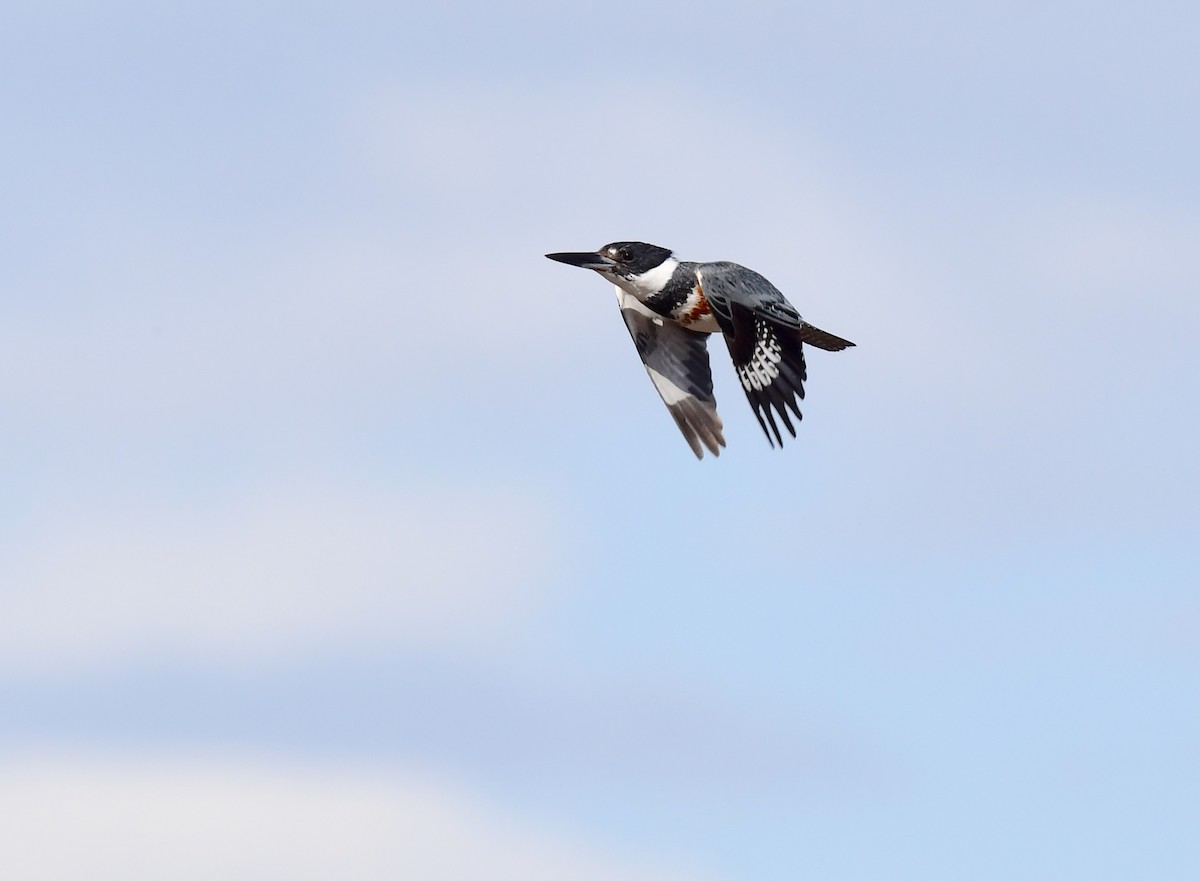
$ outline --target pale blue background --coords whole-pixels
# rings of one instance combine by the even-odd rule
[[[53,788],[119,756],[131,778],[150,754],[167,767],[288,768],[281,776],[420,774],[548,841],[567,840],[618,865],[578,876],[789,879],[1186,879],[1200,874],[1200,614],[1197,530],[1200,279],[1200,15],[1187,3],[636,3],[374,4],[61,2],[8,6],[0,15],[0,743],[12,811]],[[812,353],[801,437],[779,452],[766,447],[718,342],[713,367],[730,449],[697,464],[646,380],[604,284],[540,256],[623,239],[661,242],[686,259],[734,259],[767,274],[813,322],[859,343],[845,354]],[[46,851],[69,851],[87,816],[0,856],[5,877],[160,877],[171,861],[137,869],[140,829],[126,829],[113,861],[43,869]],[[377,871],[358,838],[325,828],[344,877],[479,877],[480,866],[460,871],[432,861]],[[307,857],[250,843],[211,877],[298,877]],[[142,811],[187,814],[190,799],[169,786]]]

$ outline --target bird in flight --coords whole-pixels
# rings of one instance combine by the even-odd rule
[[[677,260],[669,249],[641,242],[615,242],[592,252],[547,253],[549,259],[594,271],[614,284],[621,313],[652,382],[697,458],[702,458],[706,447],[715,457],[725,444],[722,422],[716,408],[707,349],[708,335],[722,333],[748,401],[771,446],[782,445],[782,435],[776,420],[777,415],[793,438],[797,435],[789,411],[798,422],[802,416],[796,399],[803,399],[806,370],[802,344],[836,352],[855,344],[805,322],[783,294],[762,275],[732,262],[689,262]]]

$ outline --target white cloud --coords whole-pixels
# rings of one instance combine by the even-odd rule
[[[0,812],[5,818],[4,846],[0,848],[0,876],[28,881],[157,881],[166,877],[178,881],[264,879],[366,881],[370,879],[434,879],[452,881],[555,879],[559,881],[642,881],[685,877],[630,861],[508,815],[467,792],[420,775],[268,766],[221,760],[194,761],[76,757],[63,760],[36,756],[8,760],[0,769]]]
[[[425,491],[407,496],[317,488],[289,488],[202,506],[90,512],[82,516],[44,517],[17,552],[5,554],[0,566],[0,669],[73,666],[157,654],[236,659],[273,656],[342,639],[382,639],[408,646],[485,644],[512,632],[538,598],[555,541],[548,520],[529,500],[482,492]]]

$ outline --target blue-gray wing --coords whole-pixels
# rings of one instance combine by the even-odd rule
[[[617,288],[617,296],[623,318],[650,378],[696,457],[703,458],[705,446],[715,457],[725,444],[722,421],[717,412],[707,348],[708,334],[686,330],[671,322],[666,322],[632,296]]]
[[[829,351],[840,351],[856,344],[807,323],[778,289],[765,277],[754,271],[734,263],[721,261],[701,264],[698,271],[703,281],[703,289],[719,322],[732,320],[727,304],[735,302],[749,309],[758,317],[796,332],[794,336],[802,342]]]
[[[779,290],[760,274],[734,263],[702,263],[697,272],[704,294],[723,333],[738,376],[754,413],[769,442],[782,444],[782,435],[776,421],[776,414],[793,437],[797,434],[789,413],[798,421],[803,417],[797,403],[804,398],[804,382],[807,377],[802,344],[806,342],[827,350],[838,351],[854,344],[806,323]]]

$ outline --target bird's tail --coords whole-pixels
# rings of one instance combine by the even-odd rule
[[[797,340],[827,351],[840,351],[849,347],[855,347],[854,343],[822,330],[812,325],[802,321],[799,327],[794,329],[794,334]]]

